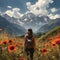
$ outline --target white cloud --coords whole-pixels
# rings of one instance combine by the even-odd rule
[[[51,11],[53,13],[57,12],[59,10],[55,8],[52,8]]]
[[[13,8],[12,10],[15,12],[19,12],[21,10],[18,8]]]
[[[20,13],[20,9],[18,8],[13,8],[12,10],[8,10],[4,13],[11,17],[18,18],[22,17],[24,15]]]
[[[51,19],[53,19],[60,18],[60,14],[53,14],[59,11],[59,9],[53,8],[50,9],[50,10],[51,11],[49,15],[49,10],[48,10],[46,9],[50,6],[48,5],[51,4],[55,1],[51,0],[39,0],[34,4],[32,6],[31,2],[27,2],[26,4],[29,11],[26,13],[30,12],[36,15],[42,16],[40,15],[44,16],[43,15],[47,16]]]
[[[56,12],[59,12],[60,10],[60,9],[54,8],[49,9],[51,10],[50,14],[48,14],[48,16],[51,20],[52,19],[60,18],[60,14]]]
[[[28,7],[32,5],[30,4],[32,3],[28,2],[26,4]]]
[[[9,10],[8,10],[4,13],[11,17],[13,16],[13,11]]]
[[[12,8],[12,6],[7,6],[7,8]]]
[[[50,3],[53,3],[53,0],[39,0],[34,4],[33,5],[29,2],[26,3],[26,4],[29,11],[36,15],[47,15],[48,13],[47,9],[45,8],[48,8]]]
[[[48,17],[49,15],[50,19],[53,19],[60,18],[60,14],[49,14]]]

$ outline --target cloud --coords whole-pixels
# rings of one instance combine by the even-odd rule
[[[54,13],[58,11],[59,10],[55,8],[51,8],[51,12]]]
[[[29,11],[36,15],[47,15],[48,13],[47,7],[48,8],[50,3],[53,3],[53,0],[39,0],[34,4],[33,5],[29,2],[26,3],[26,4]]]
[[[26,3],[27,7],[27,8],[31,6],[31,3],[29,2]]]
[[[16,12],[19,12],[21,10],[18,8],[13,8],[12,10]]]
[[[13,9],[5,11],[5,15],[6,14],[11,17],[18,18],[22,17],[24,15],[20,13],[20,9],[18,8],[13,8]]]
[[[31,2],[28,2],[26,3],[28,11],[27,13],[30,12],[38,16],[42,16],[40,15],[44,16],[43,15],[47,16],[51,19],[53,19],[60,18],[60,14],[56,13],[59,11],[60,11],[59,9],[57,9],[54,7],[50,9],[51,12],[48,11],[50,10],[46,10],[49,8],[49,4],[51,4],[55,1],[51,0],[39,0],[34,4],[32,6]]]
[[[7,6],[7,8],[12,8],[12,6]]]
[[[50,9],[51,11],[50,15],[49,13],[48,16],[51,20],[52,19],[60,18],[60,12],[59,14],[60,9],[52,8]]]
[[[4,13],[11,17],[13,16],[13,11],[9,10],[8,10]]]
[[[60,14],[50,14],[48,15],[50,19],[53,19],[60,18]]]
[[[28,8],[27,12],[23,13],[25,14],[20,13],[20,8],[13,8],[10,6],[6,6],[9,8],[11,8],[11,10],[4,11],[6,12],[4,13],[11,17],[18,18],[22,17],[23,15],[29,13],[33,13],[34,15],[41,16],[42,15],[43,17],[43,15],[47,16],[51,19],[53,19],[60,18],[60,15],[56,13],[59,11],[60,11],[59,9],[57,9],[54,7],[49,10],[46,10],[49,8],[49,4],[51,4],[55,1],[51,0],[38,0],[35,4],[31,4],[31,2],[26,2],[27,10]]]

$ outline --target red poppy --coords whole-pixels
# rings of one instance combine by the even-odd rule
[[[8,42],[8,40],[2,40],[1,43],[3,44],[7,44]]]
[[[53,47],[57,46],[55,45],[57,44],[52,44]]]
[[[15,52],[17,48],[15,45],[9,45],[8,47],[8,51],[11,52]]]
[[[56,44],[60,44],[60,40],[56,40]]]
[[[55,38],[57,39],[54,39],[52,43],[55,44],[60,44],[60,38]]]
[[[14,41],[12,40],[7,41],[10,43],[8,44],[14,44]]]
[[[42,53],[46,54],[48,51],[46,48],[44,48],[40,51],[42,51]]]

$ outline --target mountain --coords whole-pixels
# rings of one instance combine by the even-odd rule
[[[3,17],[10,22],[16,24],[14,23],[18,23],[17,18],[11,17],[6,14],[3,14]]]
[[[22,16],[20,19],[16,19],[13,17],[11,18],[11,17],[9,17],[6,15],[3,17],[10,18],[7,20],[10,21],[12,23],[12,22],[19,25],[22,25],[25,29],[32,28],[34,33],[37,33],[40,34],[40,33],[44,33],[49,31],[55,27],[60,25],[60,19],[51,20],[48,16],[37,16],[32,13],[27,13]],[[11,20],[10,20],[11,19]]]
[[[37,32],[40,33],[44,33],[49,31],[54,28],[58,26],[60,26],[60,18],[58,18],[54,20],[50,20],[52,21],[46,24],[40,28],[39,29]]]
[[[20,21],[24,23],[24,25],[23,23],[24,28],[31,28],[36,32],[39,28],[40,27],[49,22],[50,22],[50,21],[49,17],[45,16],[37,16],[32,13],[27,13],[23,15],[24,16],[20,18]],[[36,28],[37,28],[37,29],[36,30]]]
[[[51,20],[49,20],[49,17],[45,16],[37,16],[32,13],[26,13],[26,15],[25,13],[21,19],[22,21],[26,23],[27,22],[32,22],[39,23],[40,22],[45,23]]]
[[[5,29],[9,34],[20,35],[24,35],[26,31],[23,27],[16,24],[10,22],[4,18],[5,17],[0,16],[0,28],[2,28],[4,32]]]
[[[13,17],[10,17],[6,14],[2,16],[4,17],[9,21],[12,23],[12,22],[19,25],[22,25],[25,29],[32,28],[35,33],[41,26],[42,26],[51,21],[48,16],[37,16],[32,13],[25,13],[21,18],[17,19]]]

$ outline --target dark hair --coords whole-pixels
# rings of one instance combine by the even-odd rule
[[[31,28],[27,30],[30,32],[33,36],[33,32]]]
[[[32,32],[32,31],[31,27],[30,29],[27,30],[31,32]]]

